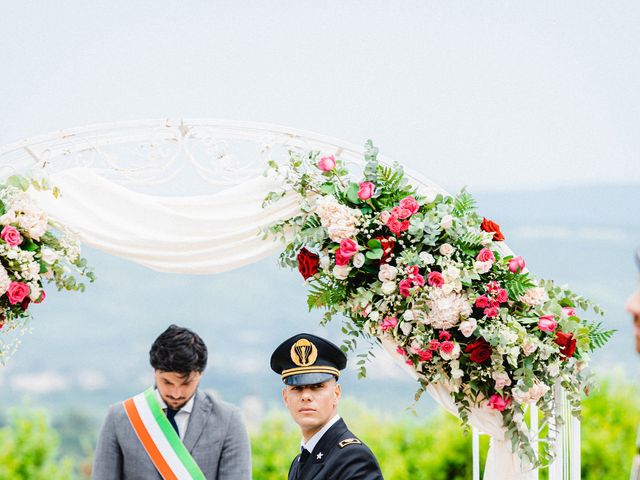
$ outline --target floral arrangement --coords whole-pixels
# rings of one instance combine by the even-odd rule
[[[94,281],[94,275],[87,266],[87,261],[80,256],[80,247],[76,235],[64,227],[52,221],[47,215],[34,201],[26,191],[31,187],[41,190],[50,190],[46,182],[17,176],[9,177],[6,183],[0,184],[0,334],[4,335],[16,330],[24,330],[31,316],[29,309],[31,303],[41,303],[46,296],[43,286],[43,280],[54,282],[59,290],[84,290],[85,286],[75,278],[74,273]],[[5,362],[17,345],[17,341],[10,342],[0,339],[0,363]],[[60,193],[55,187],[51,193],[57,197]]]
[[[539,466],[553,455],[543,444],[538,455],[532,447],[524,422],[525,406],[535,404],[540,408],[542,429],[553,414],[555,383],[564,386],[574,414],[579,416],[581,392],[588,387],[590,379],[586,369],[591,352],[604,345],[614,332],[603,329],[601,322],[590,322],[580,313],[591,309],[601,315],[597,306],[567,288],[534,278],[527,270],[524,258],[508,254],[499,225],[478,215],[473,197],[463,189],[455,198],[426,187],[419,191],[408,183],[400,165],[386,166],[377,161],[377,150],[369,140],[365,148],[365,165],[360,178],[352,179],[344,163],[332,155],[325,156],[316,151],[303,154],[291,152],[285,166],[271,160],[269,173],[280,176],[284,190],[269,193],[264,205],[276,202],[293,189],[300,197],[301,214],[270,225],[264,235],[279,238],[286,244],[280,256],[281,265],[297,268],[309,285],[308,308],[325,308],[324,323],[338,314],[344,315],[345,348],[354,350],[358,338],[392,340],[398,351],[418,373],[420,385],[416,400],[430,383],[447,384],[465,425],[471,406],[487,406],[500,412],[514,452]],[[367,351],[358,362],[364,376]]]

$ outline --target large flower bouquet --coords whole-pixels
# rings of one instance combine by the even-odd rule
[[[76,279],[75,274],[93,281],[94,276],[87,266],[87,261],[80,256],[80,248],[77,237],[71,231],[49,219],[46,213],[36,204],[27,191],[31,187],[41,190],[49,190],[45,181],[32,180],[19,176],[12,176],[4,183],[0,184],[0,334],[5,335],[12,331],[24,329],[30,317],[29,307],[31,303],[41,303],[45,298],[45,292],[43,288],[43,279],[55,283],[59,290],[84,290],[84,284]],[[4,363],[17,345],[17,341],[7,342],[0,337],[0,363]],[[50,193],[58,197],[59,192],[54,188]]]
[[[368,141],[365,151],[365,165],[360,178],[351,178],[345,164],[333,156],[324,156],[316,150],[303,155],[291,152],[287,165],[270,162],[270,170],[282,179],[284,190],[269,193],[264,204],[274,203],[292,189],[300,196],[301,214],[273,224],[264,234],[282,239],[286,245],[280,257],[281,265],[297,268],[309,285],[308,308],[325,308],[324,323],[340,313],[345,317],[346,348],[354,349],[359,337],[391,340],[407,363],[417,371],[421,385],[417,397],[431,383],[446,384],[466,424],[471,406],[487,406],[501,413],[504,427],[514,452],[538,466],[552,454],[543,444],[539,456],[532,447],[524,422],[525,406],[536,404],[542,413],[542,427],[553,414],[555,383],[563,386],[575,413],[579,415],[581,394],[590,380],[585,370],[591,351],[602,346],[614,332],[602,329],[602,324],[588,321],[578,312],[598,308],[573,292],[550,281],[537,280],[526,270],[524,258],[508,254],[499,225],[478,215],[473,197],[464,190],[453,198],[428,187],[419,191],[409,184],[400,166],[379,164],[375,147]],[[364,358],[358,361],[364,375]]]

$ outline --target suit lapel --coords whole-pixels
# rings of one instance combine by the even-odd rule
[[[199,390],[197,390],[192,412],[191,412],[187,428],[183,442],[186,448],[191,452],[202,434],[211,415],[213,405],[208,396]]]
[[[341,418],[335,424],[331,426],[316,445],[310,456],[305,463],[303,467],[299,478],[304,479],[313,479],[320,471],[324,466],[324,461],[328,453],[337,443],[338,438],[345,433],[349,429]]]

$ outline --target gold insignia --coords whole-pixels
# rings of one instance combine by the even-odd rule
[[[313,365],[317,358],[318,352],[317,348],[313,343],[306,339],[302,338],[292,345],[290,352],[291,360],[297,365],[302,367],[305,366]]]
[[[350,439],[346,439],[339,442],[338,446],[341,448],[343,448],[349,445],[355,444],[359,444],[363,443],[359,440],[355,438],[348,438]]]

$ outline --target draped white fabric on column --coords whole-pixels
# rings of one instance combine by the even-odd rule
[[[62,171],[51,178],[51,182],[62,190],[62,196],[57,200],[48,192],[30,192],[51,217],[76,230],[79,234],[83,243],[141,264],[158,271],[191,274],[208,274],[222,272],[255,262],[280,250],[280,244],[270,240],[262,240],[258,234],[260,229],[274,221],[295,215],[298,210],[298,198],[293,194],[265,209],[261,206],[264,198],[269,192],[283,188],[275,180],[264,177],[258,177],[216,194],[182,197],[153,196],[135,192],[104,178],[87,168],[75,168]],[[495,411],[486,407],[473,409],[469,421],[471,425],[492,437],[484,476],[485,480],[532,480],[536,474],[531,470],[521,472],[518,457],[512,454],[509,443],[505,441],[500,415]],[[457,417],[458,412],[446,386],[433,384],[427,391],[439,404]],[[398,358],[394,345],[387,342],[382,345],[394,358]],[[417,177],[422,185],[434,186],[430,181]],[[401,361],[407,371],[415,377],[417,373]]]

